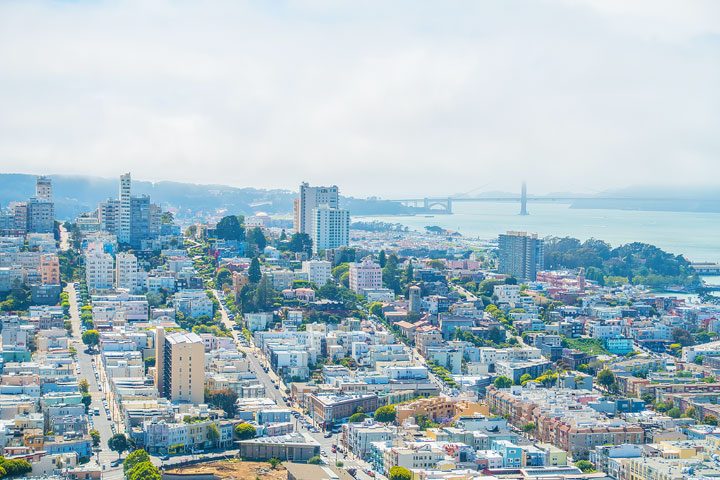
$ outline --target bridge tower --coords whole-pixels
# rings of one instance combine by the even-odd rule
[[[529,215],[529,213],[527,209],[527,186],[525,181],[522,182],[521,195],[521,203],[520,214],[521,216],[525,216]]]

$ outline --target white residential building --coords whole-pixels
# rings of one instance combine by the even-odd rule
[[[499,303],[506,303],[514,307],[521,303],[520,292],[520,285],[495,285],[493,292],[495,296],[497,296]]]
[[[114,260],[112,255],[94,250],[85,254],[85,260],[86,280],[88,291],[93,292],[112,289],[114,284]]]
[[[332,265],[330,261],[313,259],[302,262],[302,271],[307,274],[308,280],[319,287],[324,286],[332,277]]]
[[[115,289],[126,289],[131,293],[139,293],[143,290],[145,282],[145,274],[139,269],[138,264],[137,257],[130,253],[121,252],[116,255],[115,262]]]
[[[322,251],[335,249],[349,244],[350,214],[348,210],[332,208],[326,205],[322,205],[312,210],[312,222],[310,236],[313,242],[313,253],[317,254]]]
[[[296,232],[311,235],[313,210],[321,205],[326,205],[332,209],[337,209],[339,205],[339,190],[337,186],[323,187],[312,187],[307,183],[301,183],[300,188],[299,197],[295,200],[294,211],[294,227]]]

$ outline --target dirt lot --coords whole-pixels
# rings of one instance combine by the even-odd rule
[[[282,466],[278,466],[276,470],[271,469],[270,465],[266,462],[249,462],[233,459],[208,463],[187,467],[180,468],[166,471],[169,473],[180,473],[187,474],[194,473],[214,474],[223,479],[241,479],[254,480],[257,478],[264,480],[287,480],[287,472]]]

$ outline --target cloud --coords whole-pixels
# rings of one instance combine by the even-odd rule
[[[695,1],[545,0],[430,2],[421,0],[390,2],[288,1],[274,2],[209,1],[153,2],[20,1],[0,3],[0,154],[3,170],[112,176],[130,170],[136,178],[295,188],[300,181],[338,184],[347,194],[394,196],[464,192],[481,187],[513,189],[525,178],[533,191],[592,191],[638,183],[704,183],[720,174],[719,149],[720,17],[715,1]]]

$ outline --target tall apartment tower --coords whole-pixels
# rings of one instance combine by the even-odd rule
[[[51,179],[46,176],[38,176],[36,180],[36,192],[35,197],[40,200],[48,201],[52,201],[52,188]]]
[[[525,216],[529,215],[529,213],[527,209],[527,186],[526,182],[522,182],[521,193],[521,205],[520,214],[521,216]]]
[[[334,185],[329,187],[312,187],[307,183],[301,183],[300,188],[299,195],[294,204],[294,227],[296,232],[311,235],[311,231],[313,222],[313,210],[324,205],[331,209],[337,209],[339,205],[339,192],[338,187]]]
[[[534,281],[538,271],[544,269],[544,261],[543,240],[538,238],[537,234],[530,234],[526,232],[516,232],[510,231],[499,236],[499,260],[498,269],[499,273],[510,275],[521,281]]]
[[[119,243],[129,244],[131,239],[130,237],[131,233],[131,179],[130,172],[120,176],[119,203],[119,210],[118,221],[116,227],[116,233]]]
[[[196,333],[178,332],[167,334],[162,327],[158,327],[156,331],[155,345],[156,351],[155,383],[160,395],[176,403],[185,403],[200,404],[204,402],[205,367],[205,353],[203,340]]]
[[[310,236],[312,240],[313,253],[317,254],[322,251],[335,249],[349,244],[350,214],[348,210],[335,208],[331,208],[324,204],[317,207],[312,210],[312,225],[310,231]]]
[[[414,285],[409,287],[409,304],[408,309],[409,313],[418,314],[421,312],[421,291],[420,287]]]

